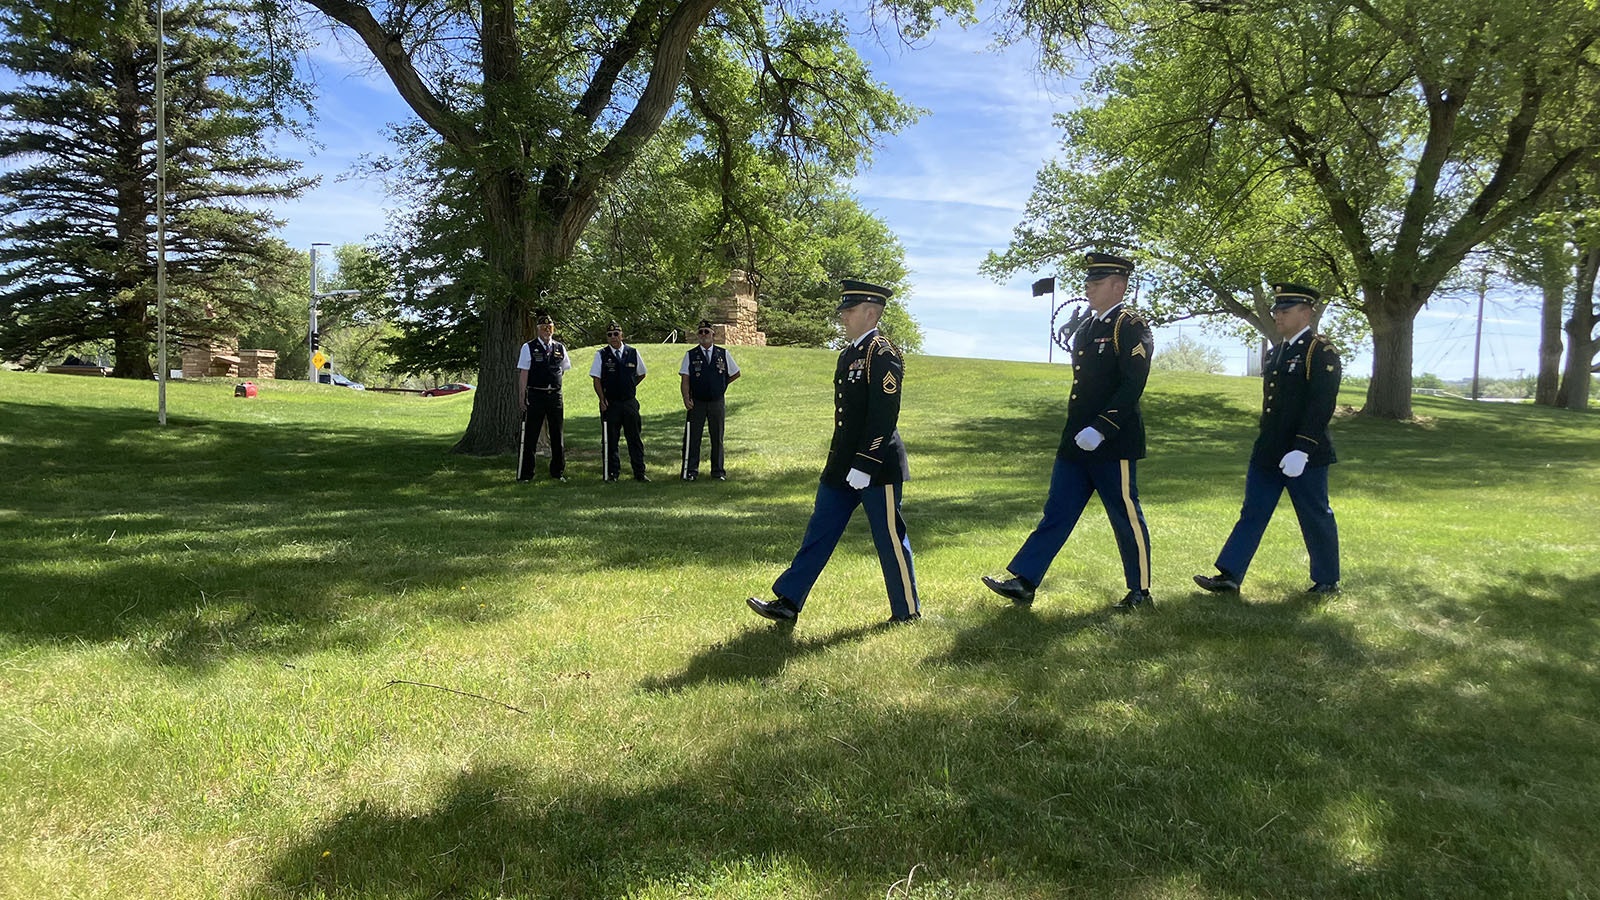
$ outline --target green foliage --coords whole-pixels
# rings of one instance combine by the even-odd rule
[[[1433,294],[1456,277],[1466,256],[1512,223],[1535,214],[1565,177],[1600,151],[1593,101],[1600,77],[1595,65],[1600,26],[1587,0],[1567,0],[1541,5],[1385,0],[1352,6],[1339,1],[1281,4],[1156,2],[1130,6],[1106,22],[1104,54],[1091,82],[1097,102],[1063,119],[1065,157],[1041,173],[1026,219],[1007,253],[990,258],[987,269],[996,276],[1065,260],[1084,244],[1122,243],[1151,264],[1153,314],[1232,315],[1266,334],[1264,287],[1273,280],[1306,281],[1365,319],[1374,339],[1375,375],[1366,408],[1376,416],[1408,417],[1412,319]],[[1049,33],[1053,12],[1017,9],[1019,21],[1044,33],[1047,54],[1062,53],[1066,44]],[[1337,314],[1322,326],[1349,343],[1362,335]]]
[[[619,311],[615,296],[575,295],[562,270],[576,258],[601,205],[620,182],[653,172],[646,153],[661,134],[681,141],[698,171],[702,186],[714,184],[719,207],[712,233],[696,235],[713,254],[750,246],[740,233],[769,226],[760,179],[770,174],[820,179],[823,185],[854,171],[880,134],[902,126],[914,113],[870,76],[836,13],[825,10],[683,0],[632,4],[585,0],[555,5],[423,5],[424,15],[408,2],[305,0],[378,50],[385,71],[425,125],[410,144],[412,158],[436,157],[448,186],[461,190],[440,209],[423,211],[430,222],[404,223],[397,254],[460,269],[439,280],[406,277],[405,343],[396,352],[414,368],[430,346],[446,347],[449,330],[477,324],[480,382],[461,452],[496,454],[516,444],[515,384],[505,364],[528,334],[532,313],[543,307],[578,328]],[[576,289],[615,285],[628,300],[643,291],[667,302],[641,309],[634,332],[682,324],[701,285],[673,281],[652,284],[629,267]],[[915,2],[901,7],[913,32],[944,4]],[[443,253],[442,219],[459,222],[458,253]],[[436,197],[432,188],[412,197]]]
[[[120,2],[82,6],[39,0],[0,1],[0,64],[16,77],[0,94],[0,159],[8,164],[0,177],[0,357],[35,361],[87,340],[109,344],[118,376],[148,377],[156,317],[155,16],[149,3]],[[271,235],[277,224],[257,202],[296,196],[310,183],[294,174],[297,164],[273,155],[272,135],[298,128],[308,98],[291,71],[295,46],[257,41],[265,9],[187,2],[167,10],[167,273],[170,332],[179,343],[202,343],[252,327],[254,318],[271,313],[262,298],[277,291],[289,251]]]
[[[887,609],[867,527],[857,516],[792,632],[774,630],[745,611],[743,597],[766,592],[800,542],[831,425],[831,352],[744,347],[730,399],[728,481],[600,484],[594,409],[568,403],[570,483],[513,484],[510,462],[448,455],[471,399],[368,395],[281,381],[242,401],[226,382],[171,384],[169,426],[155,425],[152,384],[0,372],[0,728],[8,753],[0,774],[0,894],[172,899],[317,897],[940,898],[1498,897],[1586,897],[1600,881],[1600,771],[1593,714],[1600,597],[1595,414],[1421,397],[1422,424],[1341,416],[1332,491],[1344,548],[1345,594],[1328,604],[1308,603],[1302,542],[1285,502],[1237,599],[1192,589],[1235,519],[1260,396],[1256,379],[1156,372],[1144,399],[1152,443],[1138,480],[1158,553],[1153,614],[1115,617],[1105,607],[1122,592],[1114,539],[1097,507],[1081,521],[1029,611],[1010,608],[975,579],[1000,570],[1036,523],[1071,379],[1067,366],[923,357],[908,371],[901,429],[912,451],[905,506],[926,617],[912,628],[879,628]],[[674,381],[650,377],[640,388],[652,474],[673,467],[683,418]],[[670,371],[682,348],[641,346],[651,369]]]
[[[1227,362],[1223,353],[1215,347],[1203,344],[1185,334],[1180,334],[1176,340],[1160,345],[1151,361],[1152,370],[1159,371],[1219,374],[1227,371]]]

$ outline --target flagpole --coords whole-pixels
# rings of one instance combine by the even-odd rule
[[[1053,362],[1053,349],[1056,343],[1056,335],[1054,332],[1054,312],[1056,309],[1056,302],[1055,281],[1052,277],[1051,284],[1051,297],[1050,308],[1052,309],[1051,326],[1047,351],[1047,362]]]
[[[166,319],[166,177],[164,0],[157,0],[156,123],[156,203],[157,237],[156,282],[158,324],[158,422],[164,426],[167,422],[166,396],[169,371]]]

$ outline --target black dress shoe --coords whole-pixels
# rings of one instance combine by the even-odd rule
[[[603,478],[603,482],[608,483],[613,483],[617,481],[617,476],[607,476]]]
[[[1122,599],[1113,605],[1113,609],[1122,612],[1129,612],[1136,608],[1142,607],[1149,608],[1154,606],[1153,598],[1148,590],[1130,590]]]
[[[697,480],[698,474],[692,472],[690,473],[685,473],[682,477],[683,480],[688,481],[693,481]]]
[[[796,621],[800,610],[790,601],[786,598],[778,596],[770,601],[764,601],[754,597],[747,598],[747,604],[752,611],[761,616],[770,620],[782,623],[792,623]]]
[[[1194,583],[1203,589],[1212,592],[1218,592],[1239,591],[1240,583],[1229,575],[1219,572],[1217,576],[1199,575],[1193,576]]]
[[[1034,600],[1035,588],[1030,586],[1019,577],[1015,577],[1002,581],[983,575],[982,580],[983,584],[996,593],[1011,600],[1014,604],[1023,605],[1031,604]]]
[[[567,477],[563,475],[557,475],[559,476],[554,476],[554,480],[564,483],[568,481]]]
[[[715,480],[720,481],[727,481],[727,476],[724,474],[721,474],[713,476]]]
[[[884,623],[888,626],[893,626],[913,623],[921,619],[920,613],[913,613],[906,616],[892,616]]]
[[[1332,583],[1316,583],[1306,590],[1308,594],[1326,596],[1338,594],[1340,590],[1338,582]]]
[[[642,473],[633,475],[633,480],[640,482],[649,482],[651,479],[646,475]]]

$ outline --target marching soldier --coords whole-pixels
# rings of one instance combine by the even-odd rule
[[[1342,377],[1342,364],[1336,349],[1311,329],[1320,292],[1302,285],[1283,283],[1273,285],[1275,300],[1272,310],[1275,328],[1283,339],[1274,349],[1263,372],[1263,411],[1247,471],[1244,500],[1239,518],[1216,561],[1217,575],[1196,575],[1193,580],[1207,592],[1238,591],[1283,492],[1288,490],[1310,559],[1311,594],[1320,599],[1339,590],[1340,568],[1337,527],[1328,492],[1329,466],[1337,460],[1328,430]]]
[[[891,292],[877,285],[849,280],[842,282],[842,298],[837,312],[848,342],[838,357],[835,378],[835,424],[827,462],[822,472],[813,511],[799,549],[789,568],[774,581],[772,601],[749,597],[746,604],[760,616],[782,623],[794,623],[858,505],[865,507],[888,594],[892,623],[905,623],[920,618],[920,603],[915,580],[911,545],[901,513],[902,483],[909,477],[906,452],[897,430],[904,365],[900,351],[876,330]]]
[[[606,482],[616,481],[620,473],[619,434],[625,436],[634,480],[647,481],[641,430],[641,420],[636,387],[646,377],[646,367],[636,348],[624,344],[621,326],[614,321],[607,326],[607,346],[597,350],[590,370],[595,392],[599,400],[602,429],[603,478]]]
[[[564,407],[562,393],[563,374],[572,367],[565,345],[553,339],[554,325],[551,315],[541,313],[536,319],[537,337],[521,346],[518,363],[518,376],[520,407],[524,415],[523,434],[519,449],[517,482],[527,482],[533,477],[536,466],[536,448],[542,427],[548,426],[550,449],[550,477],[565,482],[563,435]]]
[[[726,480],[724,449],[725,395],[728,386],[740,376],[740,369],[726,348],[713,345],[713,326],[708,320],[701,320],[697,328],[699,344],[686,352],[680,367],[681,389],[686,415],[681,476],[684,480],[694,481],[698,476],[702,430],[709,425],[711,445],[711,476],[719,481]]]
[[[1086,253],[1086,293],[1091,313],[1071,341],[1074,378],[1064,427],[1041,520],[1007,567],[1011,577],[1004,580],[983,576],[985,586],[1020,605],[1032,604],[1036,590],[1082,514],[1091,495],[1098,493],[1115,534],[1128,591],[1113,608],[1123,612],[1154,604],[1150,592],[1150,537],[1139,500],[1136,478],[1136,462],[1147,454],[1140,399],[1149,375],[1154,340],[1149,326],[1123,303],[1134,262],[1108,253]]]

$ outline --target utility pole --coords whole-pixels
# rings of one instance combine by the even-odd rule
[[[1475,337],[1473,372],[1471,390],[1471,399],[1475,401],[1480,398],[1479,368],[1484,307],[1488,281],[1488,273],[1486,269],[1480,271],[1480,278],[1478,288],[1478,300]]]

